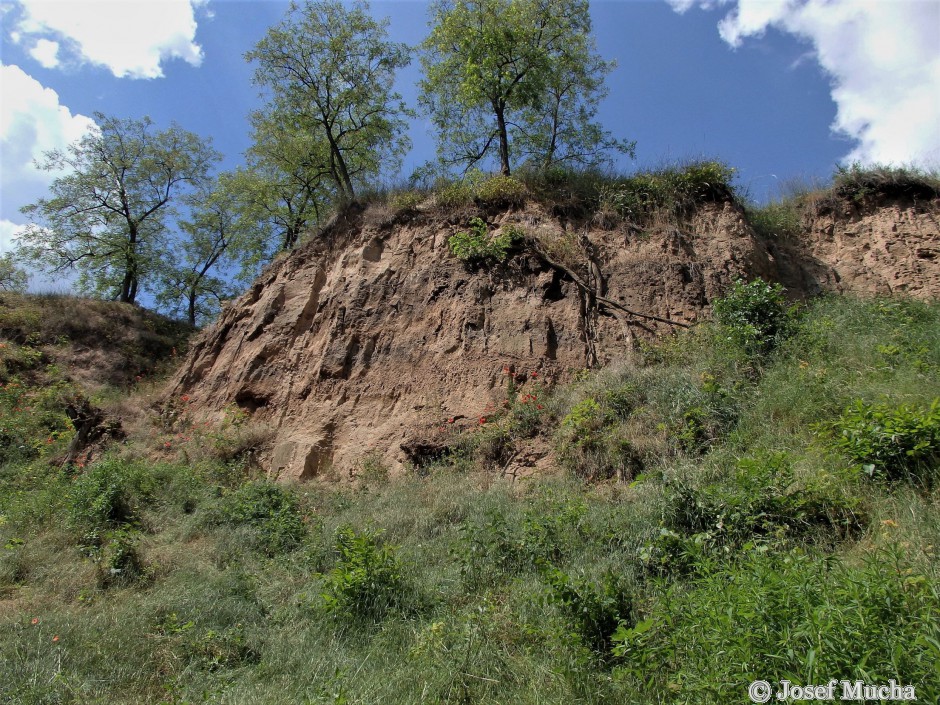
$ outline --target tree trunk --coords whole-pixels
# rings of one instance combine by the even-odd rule
[[[128,219],[128,238],[127,249],[125,257],[125,273],[123,279],[119,296],[119,301],[134,304],[137,291],[137,263],[136,259],[137,227],[136,223]]]
[[[196,298],[197,296],[195,288],[189,290],[188,299],[188,322],[194,329],[196,326]]]
[[[508,133],[505,118],[505,109],[503,105],[496,104],[494,108],[496,114],[498,127],[500,164],[500,170],[503,175],[510,176]]]
[[[341,200],[344,202],[352,202],[355,198],[354,190],[345,161],[330,129],[327,129],[327,134],[332,156],[333,165],[335,165],[334,176],[341,194]]]

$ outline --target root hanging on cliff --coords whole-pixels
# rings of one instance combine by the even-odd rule
[[[592,244],[585,238],[580,238],[580,244],[589,262],[589,272],[587,281],[571,268],[556,260],[547,253],[536,238],[526,237],[525,244],[549,266],[569,277],[578,286],[580,310],[585,340],[585,358],[587,367],[594,367],[598,363],[594,341],[597,335],[597,323],[596,318],[598,311],[602,311],[615,318],[625,330],[625,338],[632,341],[633,337],[629,330],[629,325],[636,325],[647,331],[651,330],[638,320],[631,321],[625,320],[624,315],[643,320],[649,320],[687,329],[692,327],[685,323],[650,314],[634,311],[611,299],[606,296],[606,283],[601,269],[591,252]]]

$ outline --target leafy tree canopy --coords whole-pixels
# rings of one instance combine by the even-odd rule
[[[154,131],[151,119],[121,119],[94,113],[98,128],[63,151],[57,150],[47,153],[40,169],[66,173],[53,181],[49,196],[21,209],[30,219],[30,225],[20,237],[20,256],[51,272],[77,271],[79,290],[134,303],[142,287],[155,279],[159,264],[167,249],[167,219],[178,196],[206,182],[211,166],[222,157],[211,148],[209,141],[174,124],[164,131]]]
[[[400,96],[392,90],[396,70],[410,64],[410,52],[404,44],[390,42],[387,37],[387,20],[377,21],[370,15],[368,3],[360,2],[348,8],[336,0],[319,0],[301,5],[292,4],[284,21],[271,29],[246,58],[256,63],[255,82],[266,89],[270,102],[268,112],[278,114],[293,134],[300,131],[312,136],[316,143],[294,153],[295,159],[314,163],[314,171],[327,173],[338,201],[354,201],[357,187],[377,175],[385,167],[394,169],[409,145],[404,117],[410,115]]]
[[[599,101],[606,95],[602,81],[614,66],[597,56],[587,0],[436,0],[432,4],[432,32],[423,44],[422,62],[425,71],[421,101],[440,134],[439,155],[444,165],[470,168],[497,152],[501,173],[510,174],[513,152],[543,168],[562,163],[596,166],[609,160],[610,149],[632,154],[633,144],[615,140],[594,121]]]

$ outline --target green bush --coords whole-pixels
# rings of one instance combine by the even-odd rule
[[[824,428],[829,435],[834,446],[862,468],[867,475],[875,479],[890,481],[906,480],[914,484],[929,487],[935,483],[940,462],[940,397],[926,409],[902,405],[894,407],[884,404],[867,404],[859,400],[843,412],[836,421]]]
[[[458,181],[449,183],[435,191],[435,200],[437,207],[441,210],[447,211],[461,209],[473,205],[474,201],[474,196],[472,188],[467,184],[462,181]]]
[[[525,237],[522,230],[516,226],[510,225],[504,226],[498,235],[492,236],[487,225],[482,219],[476,217],[470,220],[468,232],[462,231],[455,234],[448,239],[448,244],[451,251],[457,258],[472,265],[479,265],[488,260],[494,260],[498,262],[504,262],[515,245]]]
[[[544,578],[548,587],[547,597],[549,602],[558,606],[577,638],[600,657],[609,657],[614,633],[633,625],[633,600],[621,577],[607,571],[598,585],[586,578],[573,578],[563,571],[553,568],[545,571]]]
[[[769,203],[761,207],[750,207],[746,209],[746,213],[748,221],[757,233],[767,239],[774,240],[786,240],[795,238],[802,232],[802,215],[799,204],[796,200],[789,200]]]
[[[500,208],[520,206],[525,202],[528,192],[524,184],[511,176],[501,175],[495,175],[484,180],[477,188],[476,196],[482,205],[490,207]]]
[[[627,178],[617,180],[601,188],[599,199],[600,210],[611,210],[636,222],[644,222],[655,212],[664,210],[676,217],[681,217],[702,203],[732,199],[734,191],[731,182],[735,170],[719,162],[706,160],[691,163],[684,166],[636,174]]]
[[[725,296],[713,302],[714,317],[729,339],[749,353],[761,354],[769,352],[786,333],[790,317],[781,284],[770,284],[758,278],[748,283],[736,279],[731,289]]]
[[[83,474],[76,477],[69,491],[68,504],[68,524],[80,533],[82,544],[91,549],[101,548],[106,539],[105,532],[110,529],[135,525],[139,519],[141,506],[152,497],[155,486],[153,479],[144,469],[117,458],[107,458],[96,464]]]
[[[409,190],[407,191],[399,191],[390,195],[388,199],[388,204],[392,211],[397,214],[402,213],[411,213],[415,212],[420,204],[425,200],[426,196],[422,191]]]
[[[628,407],[619,405],[629,402],[614,395],[602,404],[595,398],[589,397],[576,404],[563,419],[556,435],[556,447],[560,465],[580,477],[591,481],[608,479],[616,477],[622,480],[629,480],[642,469],[642,463],[630,441],[620,433],[619,414]]]
[[[291,491],[267,480],[260,480],[247,483],[223,497],[215,512],[210,512],[209,523],[240,527],[245,530],[250,547],[269,556],[289,552],[299,547],[304,539],[306,532],[296,498]]]
[[[402,604],[406,591],[400,564],[395,554],[395,548],[380,543],[378,534],[368,531],[358,533],[349,526],[338,528],[335,535],[336,566],[326,575],[322,597],[327,611],[345,618],[354,619],[380,619],[391,607]]]
[[[139,533],[131,529],[122,527],[108,532],[99,568],[100,576],[99,581],[102,587],[111,587],[117,585],[128,585],[139,581],[148,573],[139,549]]]

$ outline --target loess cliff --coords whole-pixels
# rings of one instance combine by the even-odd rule
[[[764,239],[750,225],[743,209],[731,199],[714,199],[679,221],[665,219],[642,230],[624,223],[572,222],[533,202],[517,208],[441,213],[430,204],[398,215],[381,205],[350,210],[308,243],[270,266],[245,295],[227,306],[216,323],[196,338],[167,398],[188,397],[192,411],[209,417],[235,405],[273,428],[275,441],[262,462],[273,477],[304,479],[349,470],[371,452],[395,468],[434,450],[433,432],[445,425],[468,426],[506,399],[508,388],[565,381],[576,371],[630,357],[637,338],[651,337],[700,320],[734,279],[758,276],[783,283],[795,299],[827,291],[907,294],[923,298],[940,297],[940,203],[882,203],[877,208],[821,207],[805,214],[799,237]],[[526,234],[506,262],[470,267],[449,252],[448,237],[465,228],[471,216],[481,215],[495,234],[512,225]]]

